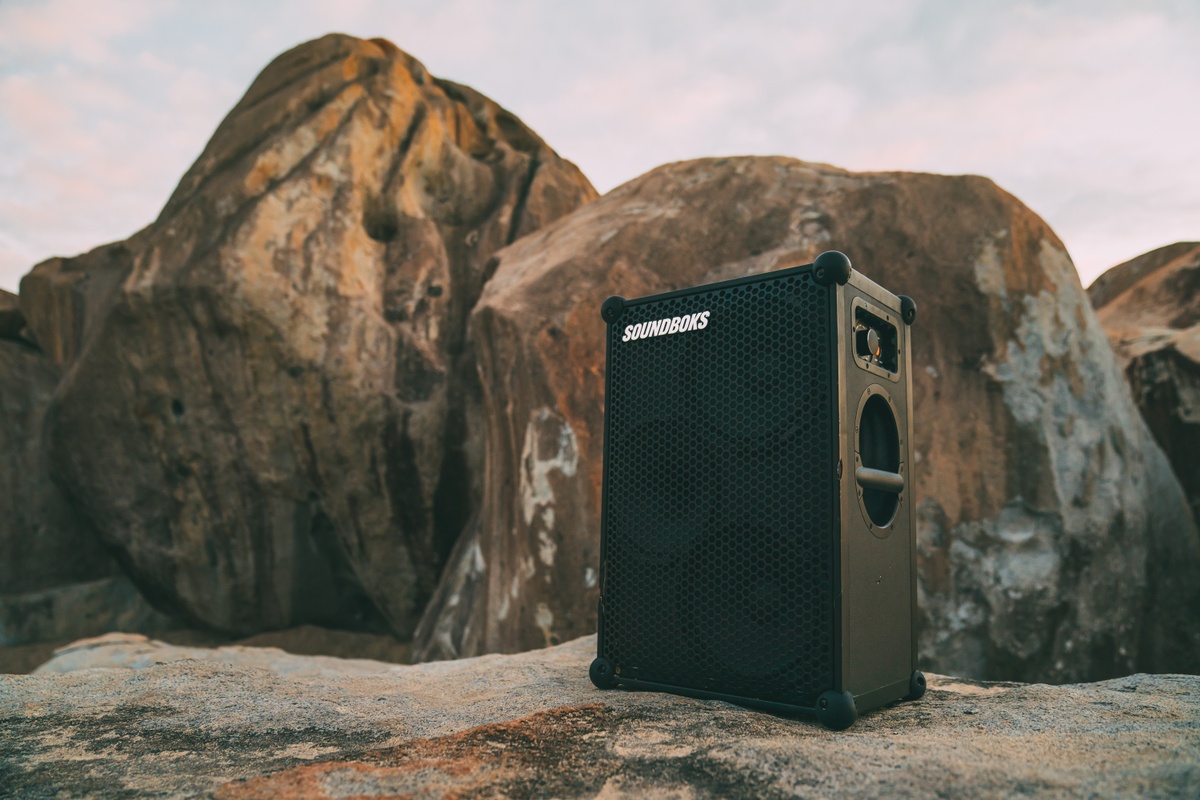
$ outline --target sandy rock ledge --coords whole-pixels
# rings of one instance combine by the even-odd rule
[[[497,797],[987,797],[1021,795],[1064,797],[1193,797],[1200,782],[1200,675],[1139,675],[1097,683],[1065,686],[963,682],[935,675],[925,699],[868,713],[847,733],[831,733],[806,720],[780,718],[721,703],[658,694],[594,690],[586,677],[594,636],[542,651],[409,666],[294,656],[269,648],[179,648],[128,636],[111,636],[67,647],[33,676],[0,676],[0,795],[26,797]]]

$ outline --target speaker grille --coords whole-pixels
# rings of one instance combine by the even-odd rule
[[[816,695],[834,684],[833,607],[836,502],[833,470],[836,462],[832,331],[833,289],[816,285],[806,271],[788,271],[739,285],[632,304],[609,330],[602,635],[600,648],[622,677],[799,705],[812,705]],[[706,328],[621,342],[627,326],[709,311]]]

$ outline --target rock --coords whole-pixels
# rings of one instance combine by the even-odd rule
[[[52,659],[35,670],[34,674],[62,674],[81,670],[122,668],[141,669],[157,664],[200,659],[267,670],[277,675],[291,677],[329,677],[384,674],[392,672],[396,665],[376,660],[339,658],[317,655],[295,655],[277,647],[236,645],[213,648],[179,646],[151,640],[142,634],[111,633],[77,641],[56,650]]]
[[[19,300],[17,296],[4,290],[0,289],[0,339],[15,340],[20,340],[21,333],[25,327],[25,321],[24,316],[19,307]]]
[[[1200,676],[1136,675],[1100,683],[1069,686],[974,683],[931,675],[926,697],[866,714],[846,733],[830,733],[808,719],[778,717],[722,703],[655,693],[595,690],[586,676],[596,639],[590,637],[532,653],[409,666],[291,657],[278,651],[186,650],[143,641],[94,642],[63,652],[34,676],[0,676],[0,762],[5,764],[6,789],[23,797],[83,796],[214,796],[219,798],[384,796],[577,797],[992,797],[1017,795],[1191,797],[1200,778]]]
[[[603,332],[598,306],[610,294],[632,297],[811,262],[822,250],[842,249],[865,275],[917,301],[913,356],[922,668],[974,677],[1066,682],[1144,671],[1200,671],[1200,541],[1168,464],[1138,416],[1066,251],[1048,225],[984,177],[852,172],[781,158],[720,158],[661,166],[497,254],[499,265],[471,317],[488,418],[488,483],[478,522],[459,545],[413,642],[418,660],[538,647],[595,629],[602,450]]]
[[[142,596],[126,576],[120,573],[97,580],[65,584],[26,593],[0,595],[0,647],[92,636],[114,631],[157,633],[178,628],[177,621],[155,610]],[[113,568],[110,560],[97,560],[97,566]]]
[[[126,614],[120,624],[86,633],[94,638],[81,643],[79,636],[10,647],[0,646],[0,673],[27,674],[49,661],[56,653],[81,649],[84,644],[123,642],[135,644],[149,641],[144,635],[125,631],[149,631],[155,636],[156,646],[164,642],[178,647],[181,653],[191,648],[238,647],[250,653],[263,653],[265,648],[276,648],[289,654],[312,656],[331,656],[341,659],[353,659],[410,664],[409,643],[400,641],[391,635],[331,629],[308,625],[262,633],[239,639],[234,639],[213,631],[183,628],[176,625],[155,630],[148,624],[130,623]],[[92,608],[92,614],[107,608],[101,604],[109,598],[101,598]],[[103,631],[121,631],[117,633],[103,633]]]
[[[465,340],[466,318],[488,276],[492,252],[591,199],[595,192],[583,176],[506,110],[468,88],[431,77],[420,63],[388,42],[331,35],[286,52],[267,67],[221,125],[154,223],[130,240],[75,259],[41,264],[22,284],[22,303],[37,339],[58,361],[74,361],[48,415],[47,433],[55,475],[152,600],[195,624],[239,635],[306,623],[410,633],[459,530],[478,504],[481,431],[473,356]]]
[[[117,570],[92,528],[73,512],[64,495],[50,479],[50,464],[41,445],[41,432],[45,413],[62,371],[28,344],[0,339],[0,461],[0,598],[110,576]],[[7,634],[0,634],[0,644],[19,643]]]
[[[153,632],[171,628],[173,621],[154,610],[126,578],[89,523],[77,514],[60,488],[53,482],[41,435],[45,413],[61,375],[61,369],[24,340],[0,340],[0,454],[0,647],[22,646],[50,640],[90,636],[116,629]]]
[[[1126,372],[1134,398],[1156,439],[1165,452],[1185,490],[1195,519],[1200,522],[1200,326],[1194,326],[1165,339],[1155,338],[1157,344],[1130,358]]]
[[[27,322],[30,337],[46,355],[58,365],[65,367],[73,361],[107,312],[118,288],[131,269],[133,253],[137,250],[144,232],[139,232],[127,241],[108,244],[73,258],[52,258],[37,265],[20,282],[20,308]]]
[[[1124,366],[1134,399],[1154,436],[1167,455],[1187,495],[1194,517],[1200,521],[1200,242],[1182,242],[1150,252],[1108,270],[1087,289],[1098,316]]]
[[[318,626],[306,625],[279,631],[273,631],[257,634],[236,642],[240,646],[258,648],[275,647],[292,654],[330,656],[346,659],[368,659],[393,663],[410,663],[409,643],[398,641],[394,636],[322,628]]]
[[[94,635],[116,629],[153,632],[171,628],[172,621],[153,610],[124,575],[89,523],[75,512],[64,493],[51,479],[49,462],[41,437],[45,414],[62,370],[26,341],[0,340],[0,481],[0,647],[14,647],[51,640]]]
[[[1098,315],[1101,320],[1125,321],[1136,327],[1163,327],[1175,329],[1187,328],[1200,321],[1200,242],[1180,242],[1148,252],[1107,270],[1088,287],[1088,296],[1098,313],[1110,306],[1109,310]]]

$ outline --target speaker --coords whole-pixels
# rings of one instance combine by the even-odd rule
[[[608,298],[601,309],[607,332],[598,654],[589,671],[597,688],[628,687],[720,699],[783,713],[813,714],[829,728],[845,729],[865,710],[924,693],[925,679],[916,668],[916,580],[911,470],[912,414],[909,335],[916,307],[853,270],[847,257],[831,250],[808,265],[636,299]]]

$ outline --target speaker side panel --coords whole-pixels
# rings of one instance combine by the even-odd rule
[[[839,293],[840,322],[839,355],[843,385],[842,412],[845,435],[841,442],[844,464],[841,497],[841,592],[842,676],[844,687],[857,697],[868,698],[866,707],[896,700],[908,693],[908,679],[915,665],[914,503],[912,485],[912,418],[909,329],[901,320],[899,298],[855,272]]]
[[[817,285],[803,268],[628,303],[619,322],[609,327],[604,488],[601,655],[615,664],[618,679],[645,681],[689,691],[707,691],[809,707],[821,691],[835,687],[837,482],[833,477],[837,460],[834,341],[834,288]],[[655,335],[657,320],[695,319],[707,311],[704,327]]]

